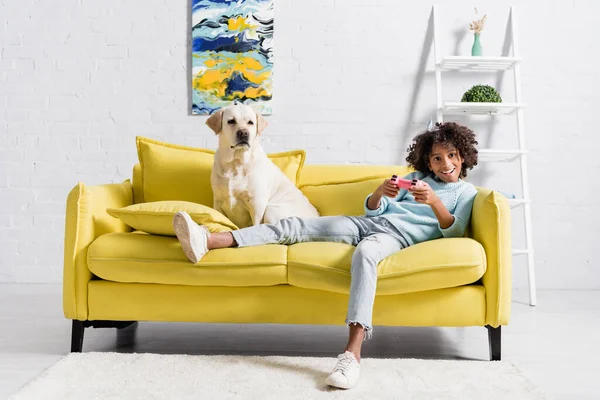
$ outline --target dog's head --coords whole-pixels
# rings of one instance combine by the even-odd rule
[[[234,103],[217,111],[207,119],[206,123],[216,134],[220,135],[219,140],[220,146],[233,149],[238,149],[242,148],[247,149],[251,148],[264,129],[267,125],[267,121],[258,113],[252,108],[246,105],[238,103]]]

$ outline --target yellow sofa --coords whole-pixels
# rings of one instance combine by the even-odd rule
[[[92,186],[79,184],[68,194],[66,218],[63,306],[65,317],[72,320],[72,351],[82,351],[84,328],[89,327],[125,327],[134,321],[162,321],[236,323],[344,324],[350,281],[349,267],[354,247],[338,243],[302,243],[289,246],[275,245],[213,250],[196,265],[189,263],[175,237],[154,235],[134,230],[106,213],[106,209],[124,207],[144,199],[142,165],[134,168],[133,182]],[[379,278],[373,316],[374,325],[397,326],[479,326],[488,328],[491,360],[500,360],[500,326],[508,324],[511,304],[511,262],[510,211],[506,198],[495,191],[478,188],[470,225],[464,238],[439,239],[414,245],[387,258],[378,265]],[[300,165],[297,185],[323,215],[359,215],[363,213],[363,200],[387,177],[408,172],[407,167],[355,165]]]

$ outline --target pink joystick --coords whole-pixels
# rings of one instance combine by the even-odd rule
[[[410,180],[402,178],[400,178],[396,175],[392,175],[391,182],[395,184],[398,188],[408,189],[413,188],[417,188],[421,186],[421,182],[420,181],[416,179]]]

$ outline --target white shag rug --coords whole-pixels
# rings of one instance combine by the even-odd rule
[[[69,354],[14,395],[12,400],[77,399],[128,399],[251,399],[424,399],[475,399],[480,400],[503,399],[545,399],[544,395],[512,364],[504,362],[401,359],[363,359],[361,363],[362,377],[357,387],[348,391],[330,388],[323,381],[336,363],[336,358],[233,356],[211,356],[99,353]]]

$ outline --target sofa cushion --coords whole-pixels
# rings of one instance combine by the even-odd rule
[[[213,250],[208,253],[196,264],[191,264],[185,256],[177,239],[173,237],[151,235],[138,231],[126,233],[113,233],[102,235],[92,242],[88,251],[88,265],[91,272],[105,280],[127,283],[141,283],[174,284],[197,286],[269,286],[287,283],[286,246],[277,245]]]
[[[210,179],[215,152],[212,150],[176,145],[137,136],[136,141],[141,171],[141,185],[136,182],[135,186],[141,188],[141,196],[135,196],[139,202],[151,202],[167,200],[180,200],[193,202],[213,207],[213,196]],[[269,158],[293,183],[297,185],[306,154],[303,149],[279,153],[269,154]]]
[[[391,295],[459,286],[475,282],[483,276],[486,268],[486,261],[484,249],[477,241],[467,238],[444,238],[421,243],[408,247],[384,259],[378,266],[378,278],[377,295]],[[290,285],[310,289],[316,289],[349,294],[350,284],[350,266],[355,247],[348,244],[317,242],[313,243],[300,243],[288,247],[288,280]]]
[[[188,202],[171,200],[173,201],[163,201],[135,204],[121,208],[109,208],[106,210],[109,215],[119,219],[132,228],[153,234],[160,235],[175,236],[173,225],[173,218],[176,213],[180,211],[186,211],[195,222],[206,226],[210,232],[223,232],[238,229],[236,225],[220,212],[210,207],[204,205]]]
[[[321,166],[317,168],[308,165],[303,172],[300,189],[322,216],[341,215],[355,216],[364,215],[364,201],[368,195],[374,192],[385,179],[390,178],[393,173],[403,176],[411,171],[406,167],[349,166]]]
[[[166,143],[142,137],[136,137],[138,156],[141,167],[141,179],[142,197],[141,202],[151,202],[165,200],[184,200],[211,206],[213,202],[213,196],[210,183],[210,178],[214,157],[214,151],[207,149],[193,148]]]
[[[370,178],[379,177],[385,178],[390,177],[394,174],[399,176],[403,176],[413,171],[409,167],[405,166],[375,165],[361,164],[308,164],[303,167],[298,187],[325,184],[334,184],[359,180],[365,180]]]

